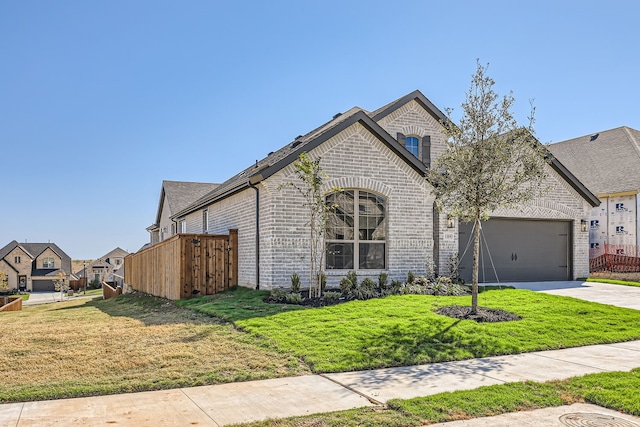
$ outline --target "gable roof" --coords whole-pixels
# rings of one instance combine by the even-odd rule
[[[114,257],[124,257],[129,254],[126,250],[121,249],[120,247],[116,247],[116,248],[99,258],[104,259],[108,259]]]
[[[380,120],[414,100],[440,123],[449,123],[448,117],[418,90],[416,90],[372,112],[367,111],[356,106],[343,113],[337,114],[329,121],[304,135],[297,136],[293,141],[242,171],[216,187],[195,201],[176,211],[172,209],[172,218],[178,218],[252,186],[271,176],[296,160],[301,153],[310,151],[355,123],[360,123],[382,142],[390,148],[402,159],[419,173],[426,176],[427,172],[426,166],[378,124]],[[599,200],[565,167],[557,159],[551,158],[551,165],[582,197],[595,207],[600,204]]]
[[[449,121],[443,112],[439,109],[425,96],[418,90],[416,90],[370,113],[371,117],[377,122],[388,115],[410,102],[415,100],[417,102],[435,119],[440,123],[445,123]]]
[[[216,188],[218,184],[212,183],[173,181],[163,180],[162,186],[155,224],[150,227],[159,226],[162,211],[164,207],[165,197],[168,204],[169,214],[171,215],[182,210],[201,197]]]
[[[17,247],[19,247],[31,256],[32,260],[34,260],[43,253],[46,249],[50,249],[58,255],[61,259],[61,269],[68,274],[71,274],[71,258],[54,243],[19,243],[15,240],[12,241],[0,250],[0,259],[5,258],[11,251]]]
[[[640,191],[640,132],[625,126],[620,127],[552,144],[548,147],[552,154],[571,170],[591,191],[597,194],[607,194],[630,191]]]
[[[254,164],[218,186],[212,191],[183,209],[173,214],[172,218],[180,217],[256,184],[272,175],[295,161],[301,153],[310,151],[355,123],[360,123],[417,171],[423,175],[427,172],[425,165],[394,138],[389,135],[376,121],[396,110],[412,100],[416,100],[431,114],[439,120],[446,120],[444,114],[431,103],[420,91],[416,90],[371,113],[359,107],[354,107],[343,113],[337,114],[329,121],[304,135],[300,135],[293,141]]]

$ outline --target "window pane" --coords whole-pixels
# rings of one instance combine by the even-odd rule
[[[359,243],[359,269],[385,269],[385,243]]]
[[[327,226],[327,232],[326,236],[327,240],[353,240],[354,236],[354,216],[353,212],[354,206],[354,191],[346,191],[339,193],[334,193],[326,197],[327,204],[333,208],[333,213],[330,217]]]
[[[327,247],[326,269],[353,269],[353,243],[328,243]]]
[[[414,137],[406,137],[405,144],[407,150],[411,152],[414,156],[418,157],[419,153],[418,146],[418,138]]]

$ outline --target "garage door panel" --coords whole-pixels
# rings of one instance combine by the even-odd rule
[[[53,281],[54,280],[33,280],[32,283],[32,290],[35,292],[54,291],[55,289],[55,285]]]
[[[479,273],[479,282],[533,281],[566,280],[570,277],[569,231],[570,222],[502,219],[492,219],[482,223],[482,243]],[[461,261],[461,275],[467,282],[471,282],[472,268],[473,246],[471,243]],[[472,224],[460,224],[459,249],[462,255],[472,234]]]

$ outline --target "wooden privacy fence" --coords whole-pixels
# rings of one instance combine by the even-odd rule
[[[168,239],[125,257],[125,278],[124,283],[139,291],[174,300],[181,299],[196,295],[213,295],[238,284],[238,229],[230,229],[228,235],[216,234],[178,234]]]
[[[616,245],[606,244],[602,247],[596,248],[590,250],[590,272],[603,272],[603,271],[620,273],[627,272],[640,272],[640,247],[632,245]]]
[[[120,287],[115,287],[115,288],[111,286],[107,283],[106,282],[102,282],[103,299],[107,300],[108,299],[116,297],[122,294],[122,288]]]
[[[87,279],[86,277],[82,277],[77,280],[70,280],[69,282],[70,288],[74,290],[74,291],[78,291],[84,289],[86,289],[87,285]]]
[[[23,301],[21,297],[0,297],[0,312],[15,311],[22,311],[22,301]]]

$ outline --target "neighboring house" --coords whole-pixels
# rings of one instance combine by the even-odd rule
[[[77,277],[84,277],[86,273],[88,282],[97,281],[102,282],[102,281],[114,283],[116,282],[115,272],[121,268],[124,264],[124,258],[130,253],[118,247],[98,259],[84,265],[83,268],[75,273]]]
[[[349,270],[356,270],[359,276],[375,278],[384,271],[392,279],[405,280],[409,270],[418,275],[426,273],[428,263],[433,262],[439,274],[448,274],[448,260],[466,247],[468,228],[436,210],[433,188],[426,178],[429,167],[447,147],[441,124],[445,117],[421,92],[415,91],[373,112],[354,107],[262,159],[182,209],[173,210],[169,220],[176,223],[178,232],[195,233],[225,233],[232,228],[238,229],[239,285],[266,289],[290,286],[290,276],[296,271],[303,277],[309,266],[307,220],[301,197],[292,187],[278,188],[282,184],[295,180],[294,162],[303,151],[313,159],[321,158],[321,166],[330,178],[325,183],[325,190],[338,186],[345,191],[326,196],[337,206],[337,215],[327,230],[326,274],[328,287],[336,286]],[[492,255],[500,280],[564,280],[587,276],[589,271],[588,234],[580,231],[591,209],[599,201],[555,159],[548,167],[551,192],[517,209],[501,209],[494,213],[498,227],[485,227],[486,241],[497,240]],[[525,256],[527,251],[554,255],[545,257]],[[162,195],[156,223],[164,215]],[[511,230],[505,237],[503,229]],[[521,250],[522,256],[513,258]]]
[[[640,131],[627,127],[621,127],[549,145],[549,150],[579,178],[602,201],[601,205],[592,209],[590,217],[590,244],[593,249],[604,249],[604,244],[631,246],[640,246],[640,199],[638,195],[640,188]],[[623,247],[616,251],[624,251]]]
[[[60,272],[64,272],[67,280],[76,279],[71,273],[71,258],[54,243],[19,243],[15,240],[0,249],[0,269],[7,274],[9,288],[30,291],[55,291],[54,281]]]
[[[181,231],[177,226],[176,222],[170,219],[172,215],[182,210],[203,196],[216,188],[218,184],[211,183],[168,181],[164,180],[162,185],[158,209],[155,223],[146,228],[150,235],[150,245],[164,240]]]

